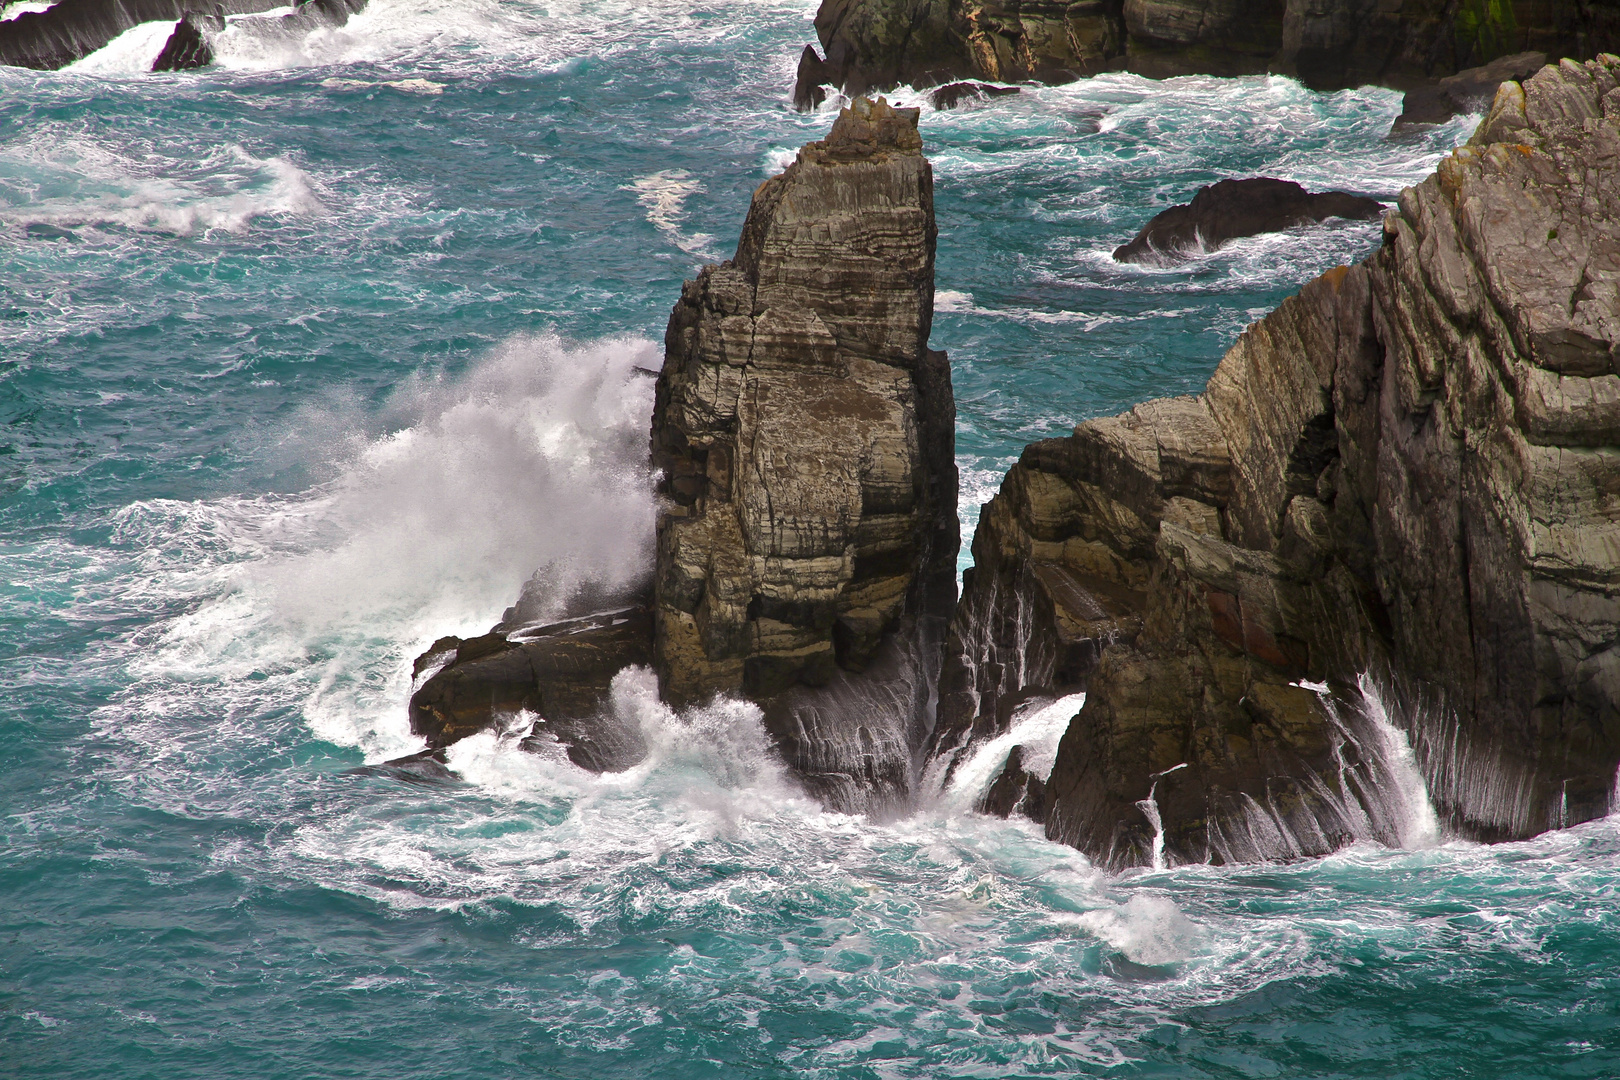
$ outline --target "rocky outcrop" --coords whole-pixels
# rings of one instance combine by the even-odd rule
[[[481,731],[504,731],[516,724],[526,728],[525,749],[540,750],[558,744],[575,764],[595,772],[620,771],[638,762],[646,752],[640,732],[612,714],[608,704],[611,681],[624,668],[651,662],[652,618],[646,602],[629,607],[578,616],[553,624],[519,630],[498,628],[485,635],[465,640],[454,637],[439,638],[414,664],[418,685],[409,702],[410,729],[437,750]]]
[[[1002,0],[823,0],[815,24],[823,55],[808,47],[799,69],[795,99],[803,109],[819,103],[827,84],[857,94],[907,83],[920,88],[961,79],[1062,82],[1121,67],[1154,78],[1188,74],[1240,75],[1273,72],[1293,75],[1314,89],[1337,89],[1373,83],[1401,88],[1422,86],[1507,55],[1535,50],[1551,58],[1583,57],[1620,46],[1620,7],[1611,0],[1581,0],[1553,6],[1537,0],[1263,0],[1259,3],[1232,0]]]
[[[1520,837],[1606,813],[1620,752],[1620,159],[1620,60],[1608,55],[1584,65],[1567,62],[1501,88],[1479,132],[1385,218],[1383,248],[1364,264],[1327,273],[1241,335],[1200,396],[1156,401],[1028,447],[981,518],[962,604],[952,625],[932,752],[948,766],[979,739],[1001,732],[1022,699],[1084,687],[1089,697],[1064,736],[1045,794],[1046,833],[1114,866],[1173,860],[1274,858],[1319,853],[1356,837],[1399,840],[1412,821],[1383,712],[1407,731],[1436,807],[1456,834],[1487,839]]]
[[[154,66],[153,71],[180,70],[212,63],[212,48],[207,39],[223,28],[224,16],[260,13],[284,6],[283,0],[218,0],[199,13],[196,0],[63,0],[45,11],[28,13],[0,23],[0,64],[46,70],[60,69],[95,52],[126,31],[146,22],[180,21]],[[363,8],[366,0],[305,0],[293,13],[264,21],[285,32],[343,25],[351,15]]]
[[[189,11],[177,24],[170,37],[151,65],[151,72],[190,70],[207,66],[215,61],[209,38],[225,29],[225,20],[217,16],[200,15]]]
[[[662,473],[656,581],[656,666],[664,699],[681,706],[724,692],[759,701],[784,756],[816,794],[840,809],[869,809],[906,801],[915,750],[925,736],[939,644],[954,599],[957,538],[954,409],[946,356],[927,348],[933,303],[934,228],[931,172],[916,128],[917,112],[859,100],[841,113],[826,140],[805,146],[789,169],[757,189],[735,257],[687,282],[670,320],[653,421],[653,462]]]
[[[1532,51],[1501,57],[1479,67],[1469,68],[1446,77],[1420,83],[1407,90],[1404,96],[1402,113],[1396,119],[1393,130],[1398,132],[1413,125],[1442,123],[1458,115],[1484,112],[1491,104],[1498,86],[1507,81],[1520,81],[1530,77],[1548,62],[1546,54]]]
[[[1338,218],[1367,220],[1379,218],[1385,206],[1376,200],[1339,191],[1312,194],[1296,183],[1270,178],[1252,178],[1240,180],[1224,180],[1198,190],[1189,204],[1172,207],[1154,216],[1130,242],[1115,249],[1112,257],[1121,262],[1141,262],[1176,258],[1216,249],[1230,240]]]

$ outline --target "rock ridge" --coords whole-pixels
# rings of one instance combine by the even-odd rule
[[[1226,0],[934,0],[823,0],[814,21],[821,52],[808,45],[800,61],[794,95],[800,109],[816,107],[829,85],[854,95],[909,84],[919,89],[960,80],[1064,82],[1120,68],[1157,79],[1194,73],[1228,76],[1276,73],[1294,76],[1315,90],[1335,90],[1372,83],[1403,89],[1419,88],[1439,102],[1435,81],[1514,53],[1539,52],[1547,58],[1584,57],[1620,47],[1620,7],[1607,0],[1584,0],[1552,6],[1530,0],[1485,3],[1481,0],[1263,0],[1259,4]]]
[[[1030,696],[1087,690],[1088,699],[1065,733],[1043,800],[1046,833],[1113,867],[1150,862],[1156,834],[1171,861],[1238,861],[1320,854],[1355,838],[1401,842],[1416,825],[1387,718],[1404,731],[1443,824],[1453,834],[1491,840],[1521,837],[1606,814],[1620,753],[1620,105],[1620,60],[1608,54],[1584,65],[1566,61],[1502,86],[1478,132],[1384,218],[1384,246],[1363,264],[1331,270],[1244,333],[1223,358],[1202,395],[1149,402],[1028,447],[980,518],[962,602],[952,625],[931,752],[947,769],[975,742],[1005,730],[1011,710]]]

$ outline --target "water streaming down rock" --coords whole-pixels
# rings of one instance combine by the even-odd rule
[[[1361,266],[1330,271],[1247,331],[1221,361],[1203,396],[1151,402],[1028,447],[981,518],[954,637],[974,650],[949,649],[935,753],[950,756],[999,731],[1029,669],[1007,666],[1007,649],[1076,655],[1089,700],[1066,734],[1047,790],[1046,831],[1110,865],[1150,862],[1157,834],[1171,859],[1251,859],[1317,854],[1359,837],[1392,842],[1428,833],[1388,720],[1407,734],[1447,829],[1484,840],[1523,836],[1607,813],[1620,749],[1620,506],[1608,494],[1618,474],[1616,327],[1620,327],[1618,58],[1607,57],[1545,68],[1523,86],[1505,83],[1480,131],[1385,219],[1385,247]],[[1372,694],[1357,678],[1371,670],[1401,692]],[[1138,805],[1151,790],[1163,829],[1150,828]],[[1033,638],[1021,637],[1027,598],[1034,597]],[[1328,700],[1299,680],[1336,687]]]

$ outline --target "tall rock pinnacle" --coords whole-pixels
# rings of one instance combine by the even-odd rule
[[[917,112],[859,99],[841,113],[827,139],[804,146],[792,166],[756,190],[735,257],[687,281],[669,322],[652,428],[652,454],[662,475],[656,576],[655,653],[661,692],[673,704],[695,703],[719,692],[745,695],[765,706],[767,723],[789,763],[828,804],[856,810],[903,800],[909,790],[912,749],[922,742],[942,628],[953,602],[957,541],[954,406],[946,356],[929,350],[935,242],[931,173],[917,129]]]

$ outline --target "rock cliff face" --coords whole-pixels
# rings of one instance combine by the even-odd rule
[[[670,320],[653,421],[653,460],[663,474],[656,585],[656,665],[664,698],[681,705],[723,692],[758,700],[787,759],[825,801],[844,809],[868,808],[902,801],[908,796],[913,752],[926,734],[939,642],[954,599],[957,539],[954,407],[945,355],[927,348],[933,301],[934,228],[931,169],[922,154],[915,112],[859,100],[840,115],[826,140],[803,147],[794,165],[756,190],[736,256],[687,283]]]
[[[1187,74],[1242,75],[1275,72],[1293,75],[1315,89],[1335,89],[1373,83],[1406,89],[1515,53],[1537,50],[1552,58],[1585,57],[1620,46],[1620,5],[1610,0],[1580,0],[1552,5],[1540,0],[1168,0],[1002,0],[824,0],[814,23],[826,60],[807,47],[794,94],[801,107],[814,107],[827,84],[855,93],[907,83],[919,87],[966,78],[1060,82],[1120,67],[1155,78]]]
[[[1086,687],[1088,700],[1065,734],[1043,801],[1047,833],[1113,866],[1151,861],[1156,841],[1171,860],[1276,858],[1327,851],[1353,837],[1400,839],[1413,820],[1382,711],[1406,730],[1436,806],[1456,833],[1488,839],[1520,837],[1607,813],[1620,745],[1620,59],[1607,55],[1585,66],[1568,61],[1501,89],[1479,131],[1385,217],[1385,244],[1367,263],[1326,273],[1245,333],[1223,359],[1202,396],[1156,401],[1029,447],[981,518],[965,594],[951,631],[932,752],[948,767],[976,739],[1000,732],[1023,697]]]

